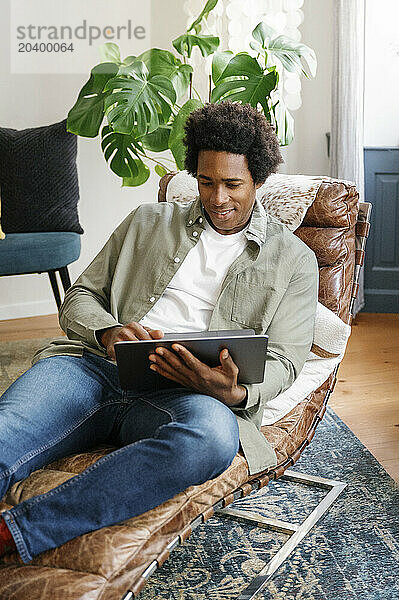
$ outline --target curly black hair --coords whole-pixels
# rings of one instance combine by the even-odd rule
[[[278,140],[273,127],[261,113],[248,104],[242,104],[228,100],[218,104],[208,103],[202,107],[193,111],[188,117],[185,126],[185,135],[183,142],[186,147],[185,168],[191,175],[196,176],[197,172],[198,152],[204,150],[224,151],[229,153],[245,155],[254,184],[263,183],[271,173],[276,172],[279,164],[283,162],[280,152]]]

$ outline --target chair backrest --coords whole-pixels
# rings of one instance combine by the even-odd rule
[[[319,266],[319,301],[346,322],[350,322],[350,311],[355,268],[355,229],[359,207],[359,196],[354,184],[338,180],[324,179],[318,190],[314,201],[307,211],[302,223],[294,233],[315,252]]]
[[[351,323],[353,302],[358,290],[358,281],[360,269],[364,258],[364,248],[368,232],[371,207],[369,203],[359,203],[359,196],[354,183],[327,177],[298,176],[296,177],[279,175],[283,184],[281,188],[281,200],[299,193],[295,181],[300,182],[301,187],[300,194],[304,193],[304,181],[308,181],[310,190],[314,197],[300,225],[293,233],[299,237],[314,251],[318,260],[320,277],[319,294],[319,301],[346,322]],[[160,181],[158,197],[159,201],[167,201],[167,188],[175,173],[166,174]]]

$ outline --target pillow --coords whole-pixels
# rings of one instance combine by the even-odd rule
[[[194,200],[198,194],[198,189],[197,180],[185,170],[176,173],[169,181],[166,190],[166,201],[175,201],[188,202]]]
[[[350,333],[352,328],[322,304],[318,302],[315,320],[314,341],[304,366],[294,383],[286,390],[273,399],[266,403],[261,426],[273,424],[287,414],[299,403],[326,381],[335,368],[343,358]]]
[[[266,181],[257,191],[257,196],[261,201],[267,213],[273,216],[288,227],[292,231],[298,228],[302,222],[309,207],[313,202],[322,182],[326,178],[302,175],[271,174]]]
[[[351,331],[351,327],[343,321],[337,315],[318,301],[316,312],[313,342],[309,356],[309,359],[316,358],[335,358],[342,355],[345,350],[347,342]]]
[[[76,161],[77,151],[77,136],[66,131],[66,120],[47,126],[21,130],[0,128],[0,182],[2,201],[2,227],[5,233],[15,233],[69,231],[83,234],[78,218],[77,205],[79,198],[79,191]]]

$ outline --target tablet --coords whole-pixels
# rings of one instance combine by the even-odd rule
[[[210,367],[214,367],[220,364],[219,354],[223,348],[227,348],[239,370],[238,383],[263,383],[268,339],[268,335],[255,335],[253,330],[211,331],[201,332],[166,334],[164,338],[156,340],[123,341],[115,343],[115,351],[120,383],[122,390],[144,390],[180,387],[178,383],[150,370],[151,362],[148,357],[154,352],[156,347],[165,347],[174,352],[171,347],[176,341],[187,348],[195,356]]]

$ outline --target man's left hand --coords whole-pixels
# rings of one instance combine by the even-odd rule
[[[184,347],[178,344],[173,344],[172,349],[176,352],[172,352],[164,347],[159,347],[148,357],[152,363],[150,368],[156,372],[184,386],[199,392],[216,398],[228,406],[236,406],[242,403],[246,396],[246,389],[237,383],[239,369],[234,362],[227,349],[223,349],[220,353],[220,365],[212,368],[200,361]]]

